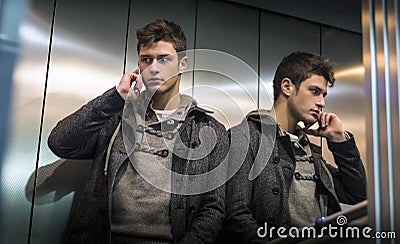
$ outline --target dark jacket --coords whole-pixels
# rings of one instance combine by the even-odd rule
[[[110,223],[112,186],[117,172],[123,161],[109,165],[107,174],[104,173],[104,169],[107,149],[111,138],[120,120],[125,101],[120,96],[114,87],[88,103],[72,114],[60,121],[52,131],[48,139],[48,146],[58,157],[72,159],[94,159],[88,177],[84,192],[66,235],[66,243],[108,243],[110,239]],[[185,195],[171,194],[170,215],[173,238],[175,243],[212,243],[221,227],[224,214],[225,189],[224,185],[206,193],[194,195]],[[172,171],[183,174],[197,174],[206,172],[216,167],[226,156],[228,148],[228,136],[224,126],[211,117],[203,110],[195,106],[190,109],[184,122],[180,128],[179,134],[186,149],[195,148],[201,144],[199,137],[199,130],[206,126],[211,127],[216,134],[218,142],[208,156],[197,160],[190,160],[179,157],[174,154],[172,160]],[[129,156],[125,155],[125,159]]]
[[[243,143],[232,143],[229,158],[231,164],[241,157],[244,150],[248,149],[243,164],[236,174],[229,180],[226,186],[226,220],[224,226],[224,238],[229,239],[231,243],[249,243],[266,242],[266,238],[262,239],[257,237],[257,229],[267,223],[267,227],[285,227],[289,229],[291,225],[288,200],[289,191],[295,170],[295,155],[289,135],[279,136],[277,123],[266,114],[251,113],[243,122],[230,130],[230,135],[235,134]],[[328,196],[328,215],[341,210],[339,203],[354,204],[366,199],[366,179],[365,170],[353,137],[348,140],[340,143],[328,142],[328,146],[334,157],[337,168],[327,164],[321,155],[321,148],[310,143],[317,177],[317,192]],[[249,173],[253,165],[255,165],[253,170],[259,168],[261,173],[253,180],[249,180]],[[267,148],[273,148],[270,157]],[[269,138],[277,137],[275,142]],[[262,163],[268,158],[268,162]],[[250,177],[255,177],[251,173]]]

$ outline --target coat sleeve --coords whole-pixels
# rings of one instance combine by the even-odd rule
[[[180,243],[214,243],[221,228],[225,213],[225,183],[215,189],[197,196],[190,196],[195,198],[199,198],[200,205],[198,211],[194,214],[187,230],[179,242]],[[213,150],[207,157],[206,161],[209,163],[208,170],[209,171],[217,167],[225,158],[228,152],[229,144],[228,135],[223,125],[216,122],[211,124],[216,132],[217,138],[217,142]],[[188,212],[192,210],[190,206],[188,206]],[[220,177],[226,178],[226,175]],[[215,180],[214,178],[209,180]]]
[[[350,137],[347,141],[338,143],[336,142],[328,142],[328,149],[333,153],[335,164],[339,167],[337,168],[327,164],[327,166],[333,177],[334,187],[339,200],[342,203],[351,204],[355,204],[366,199],[366,175],[364,166],[354,139],[353,135],[349,133]]]
[[[122,110],[124,105],[124,100],[117,92],[116,88],[112,88],[104,93],[104,94],[92,100],[70,115],[58,122],[51,132],[48,139],[48,145],[52,152],[61,158],[76,159],[92,159],[94,156],[94,152],[97,144],[100,131],[106,124],[110,122],[110,119]]]
[[[253,182],[249,180],[249,173],[254,161],[254,156],[253,147],[249,146],[249,139],[239,130],[234,129],[229,132],[231,139],[233,133],[239,138],[233,141],[230,148],[229,159],[231,166],[235,165],[234,168],[241,164],[239,169],[227,183],[226,190],[226,210],[225,229],[226,233],[224,238],[230,239],[236,243],[260,243],[263,241],[257,236],[257,231],[259,227],[251,209],[251,205]]]

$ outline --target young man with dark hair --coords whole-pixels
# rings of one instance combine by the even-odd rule
[[[210,243],[214,241],[218,232],[221,228],[224,215],[225,189],[223,185],[197,194],[188,194],[188,182],[184,176],[203,174],[218,166],[227,154],[228,146],[228,136],[224,126],[208,115],[206,111],[198,107],[192,97],[179,93],[180,78],[187,65],[185,34],[178,25],[166,20],[159,19],[137,30],[138,46],[138,69],[124,74],[117,87],[110,89],[58,123],[49,136],[48,143],[51,150],[60,157],[74,159],[94,159],[85,189],[77,210],[73,217],[65,241],[72,243]],[[203,157],[189,157],[199,148],[212,143],[210,138],[200,138],[199,134],[204,128],[213,130],[218,141],[209,153]],[[122,124],[126,118],[122,111],[128,107],[138,106],[127,118],[132,131],[125,134]],[[160,169],[167,169],[168,173],[161,185],[156,183],[161,177],[158,170],[153,170],[155,165],[160,165]],[[136,90],[141,90],[141,80],[147,89],[139,96],[132,91],[131,85]]]
[[[332,64],[319,56],[305,52],[294,52],[283,59],[277,68],[273,82],[274,92],[273,112],[260,110],[249,113],[242,123],[230,129],[231,138],[237,138],[232,142],[229,159],[231,165],[243,165],[227,184],[226,203],[226,236],[235,243],[260,243],[276,237],[278,227],[290,228],[312,226],[318,217],[329,215],[341,210],[339,203],[354,204],[366,199],[366,181],[365,170],[352,134],[344,130],[343,125],[339,117],[334,113],[322,111],[325,106],[324,98],[327,94],[327,85],[333,86],[335,80]],[[326,138],[329,149],[333,154],[336,167],[326,163],[322,156],[320,147],[309,142],[307,134]],[[309,125],[318,122],[318,129],[300,128],[299,122]]]

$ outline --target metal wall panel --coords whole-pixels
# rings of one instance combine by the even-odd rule
[[[365,100],[366,96],[364,88],[364,70],[362,60],[362,35],[358,33],[346,31],[326,26],[322,26],[321,31],[321,53],[323,57],[328,58],[335,64],[335,84],[332,88],[328,88],[328,94],[325,99],[326,105],[325,110],[336,113],[343,122],[345,129],[353,133],[363,161],[365,163],[366,144],[365,113]],[[333,158],[328,149],[326,143],[324,143],[324,156],[328,162],[333,162]]]
[[[261,80],[260,85],[260,94],[259,107],[262,108],[271,109],[273,102],[273,78],[277,67],[283,57],[294,51],[306,51],[314,53],[319,53],[320,49],[320,29],[319,24],[317,24],[291,17],[279,15],[269,12],[262,12],[260,28],[261,32],[260,37],[260,76]]]
[[[71,113],[90,100],[118,84],[122,75],[124,60],[126,25],[128,18],[128,0],[112,2],[108,1],[74,0],[58,0],[53,43],[52,47],[44,117],[39,169],[38,173],[32,229],[32,243],[59,243],[66,226],[71,208],[74,209],[74,198],[82,189],[91,161],[67,160],[60,160],[47,148],[47,139],[51,130],[59,120]],[[31,194],[34,175],[32,175],[26,187],[27,195]]]
[[[257,108],[258,84],[258,61],[259,11],[256,9],[244,7],[240,5],[218,1],[207,0],[199,2],[197,15],[198,15],[196,39],[196,49],[215,49],[223,53],[215,53],[218,58],[208,55],[196,55],[195,65],[195,69],[201,69],[204,67],[215,68],[213,72],[206,71],[195,72],[194,96],[198,101],[201,106],[214,110],[215,112],[214,116],[228,128],[240,122],[248,111]]]
[[[398,0],[382,1],[369,0],[362,2],[363,52],[365,71],[365,88],[367,95],[366,127],[368,131],[367,135],[367,166],[371,176],[368,186],[369,201],[368,216],[369,225],[376,231],[389,231],[393,233],[400,233],[400,212],[398,208],[400,200],[399,186],[400,182],[399,178],[400,168],[399,164],[400,156],[400,132],[399,109],[400,105],[399,98],[400,93],[399,84],[399,47],[400,43],[399,12]],[[394,239],[382,240],[382,243],[395,243]]]
[[[237,2],[242,4],[264,9],[285,15],[297,17],[301,19],[323,24],[361,33],[361,0],[351,0],[353,1],[343,0],[326,1],[316,0],[270,0],[266,1],[244,0],[227,0],[230,1]]]
[[[11,99],[12,83],[12,79],[14,70],[14,66],[19,53],[19,33],[18,31],[21,23],[25,18],[27,8],[29,4],[28,0],[13,1],[11,0],[4,0],[0,2],[0,65],[1,69],[0,76],[0,118],[2,118],[0,121],[0,166],[3,158],[3,152],[6,144],[5,140],[8,135],[8,130]]]
[[[4,163],[1,167],[0,243],[26,243],[29,226],[31,202],[33,191],[36,186],[32,227],[32,243],[59,243],[70,213],[80,192],[91,161],[61,160],[52,154],[46,144],[49,133],[58,121],[88,101],[118,83],[124,70],[125,43],[128,14],[130,9],[128,52],[126,70],[133,70],[137,65],[137,58],[135,29],[157,18],[167,18],[181,25],[188,39],[188,49],[215,49],[217,52],[195,52],[196,56],[191,55],[195,69],[204,67],[208,69],[185,74],[181,87],[184,93],[193,94],[201,106],[212,109],[216,112],[214,116],[229,127],[239,123],[248,111],[258,107],[269,108],[272,103],[265,86],[272,96],[272,79],[276,68],[282,57],[295,50],[303,50],[323,54],[339,64],[338,82],[327,98],[328,108],[337,111],[344,119],[345,124],[356,136],[361,151],[365,143],[362,136],[365,132],[359,120],[356,124],[354,113],[340,100],[354,95],[358,101],[362,100],[362,78],[350,75],[345,71],[360,64],[360,35],[327,27],[322,27],[318,24],[233,3],[214,0],[132,1],[129,9],[129,0],[119,1],[57,0],[57,13],[46,94],[44,90],[53,1],[33,0],[29,18],[20,30],[23,36],[21,55],[14,73],[14,91],[12,129]],[[43,119],[42,142],[38,144],[41,115]],[[41,114],[43,94],[46,95],[44,115]],[[35,168],[38,149],[40,153],[38,157],[40,169]],[[258,72],[263,82],[260,89]],[[357,119],[363,116],[360,108]],[[38,174],[35,179],[35,169]]]
[[[26,198],[25,191],[25,186],[31,174],[35,169],[38,145],[41,114],[48,49],[53,6],[52,1],[32,0],[25,19],[19,28],[20,41],[19,51],[20,55],[16,62],[13,75],[13,89],[11,105],[10,124],[9,134],[5,150],[5,154],[1,165],[0,188],[1,195],[0,202],[0,243],[26,243],[28,238],[31,205],[30,200]]]

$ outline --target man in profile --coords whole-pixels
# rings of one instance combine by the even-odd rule
[[[335,80],[332,64],[319,56],[305,52],[295,52],[283,58],[276,71],[273,82],[274,94],[273,112],[260,110],[249,113],[242,123],[230,129],[231,137],[237,139],[231,144],[229,160],[231,165],[242,165],[238,171],[226,184],[226,237],[236,243],[263,243],[269,238],[277,236],[265,229],[267,236],[260,236],[257,231],[265,226],[272,229],[297,227],[300,229],[307,226],[313,226],[317,218],[330,215],[341,210],[339,203],[354,204],[366,199],[366,174],[353,135],[344,129],[343,123],[335,113],[321,111],[325,106],[325,99],[328,85],[333,86]],[[326,138],[329,149],[333,155],[336,167],[326,163],[322,156],[321,147],[313,144],[309,141],[307,134]],[[317,129],[308,128],[314,123],[318,123]],[[303,122],[306,126],[301,128],[298,122]]]
[[[52,131],[48,140],[49,147],[58,157],[73,159],[94,159],[84,192],[77,210],[73,217],[66,236],[66,242],[75,243],[213,243],[221,227],[224,214],[225,189],[223,185],[207,192],[192,195],[173,193],[173,190],[188,187],[183,179],[177,186],[173,173],[184,175],[196,175],[206,173],[216,167],[226,156],[228,148],[228,137],[224,126],[208,115],[206,111],[198,107],[196,102],[192,97],[178,93],[181,76],[187,65],[186,46],[186,38],[179,25],[166,20],[159,19],[137,30],[138,69],[124,74],[118,85],[88,103],[72,114],[60,121]],[[129,104],[140,105],[130,116],[131,135],[128,139],[121,129],[121,123],[125,101],[130,98]],[[149,174],[151,179],[157,179],[159,173],[151,170],[156,164],[170,171],[163,186],[152,184],[139,173],[140,169]],[[214,149],[204,157],[198,158],[183,157],[205,144],[209,145],[215,143]],[[218,144],[207,137],[200,139],[199,132],[206,128],[214,130]],[[142,82],[147,89],[141,94],[134,94],[131,89],[140,91]],[[180,153],[175,152],[179,147]]]

